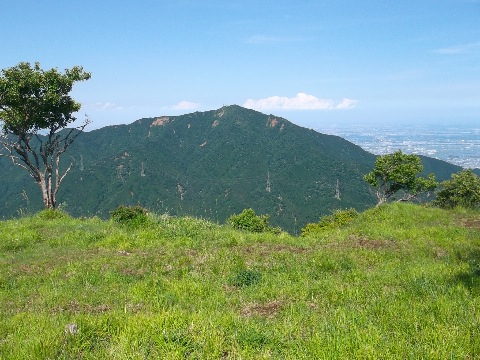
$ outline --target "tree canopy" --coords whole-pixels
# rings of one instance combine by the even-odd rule
[[[61,73],[55,68],[48,70],[43,70],[38,62],[32,66],[26,62],[21,62],[16,66],[2,70],[0,77],[0,124],[2,132],[0,136],[0,142],[5,150],[0,155],[11,157],[14,164],[25,169],[40,187],[45,208],[56,208],[56,195],[61,182],[69,171],[72,164],[64,171],[60,171],[59,165],[60,157],[89,122],[88,118],[77,128],[73,128],[65,132],[60,131],[76,120],[74,113],[80,110],[81,105],[69,95],[74,83],[90,79],[90,73],[84,71],[82,67],[76,66]]]
[[[400,199],[406,201],[416,198],[419,193],[435,189],[438,185],[432,173],[426,179],[418,176],[424,169],[419,156],[412,154],[405,154],[400,150],[391,154],[380,156],[376,159],[373,171],[363,176],[366,182],[375,188],[375,193],[378,199],[378,204],[385,203],[396,194],[401,192],[402,196]]]

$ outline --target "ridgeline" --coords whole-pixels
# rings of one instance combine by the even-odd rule
[[[201,217],[222,223],[226,218],[247,208],[253,208],[257,214],[270,214],[270,223],[296,235],[307,222],[313,222],[336,209],[354,208],[361,211],[375,204],[375,198],[362,176],[373,168],[375,156],[339,137],[322,134],[296,125],[285,119],[232,105],[215,110],[183,115],[141,119],[129,125],[111,126],[81,134],[62,159],[65,168],[72,160],[75,165],[62,184],[58,196],[61,206],[72,216],[97,216],[107,219],[110,211],[121,205],[140,205],[154,212]],[[23,214],[34,213],[42,208],[40,193],[36,185],[24,170],[14,166],[9,159],[0,157],[0,184],[2,188],[0,195],[0,218],[6,219]],[[461,168],[445,162],[422,157],[426,173],[434,172],[439,180],[447,179]]]

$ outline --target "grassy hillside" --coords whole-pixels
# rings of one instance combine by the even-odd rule
[[[287,235],[253,234],[237,231],[199,219],[152,216],[144,227],[134,228],[97,219],[49,218],[45,212],[33,217],[0,222],[0,359],[80,359],[174,359],[345,358],[448,358],[471,359],[480,357],[480,214],[427,208],[408,204],[392,204],[364,212],[347,227],[327,232],[318,238],[300,238]]]

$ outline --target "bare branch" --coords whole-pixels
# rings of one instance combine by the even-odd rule
[[[59,179],[58,176],[58,172],[57,170],[56,179],[56,186],[54,190],[54,198],[55,198],[61,183],[65,177],[70,171],[73,165],[73,162],[72,162],[61,177]],[[58,171],[58,166],[57,169]]]

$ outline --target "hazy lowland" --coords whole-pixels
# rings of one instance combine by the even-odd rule
[[[369,152],[378,155],[388,154],[399,149],[405,152],[437,158],[465,168],[480,168],[480,127],[475,123],[445,124],[440,122],[433,124],[405,124],[401,123],[385,125],[381,124],[356,125],[333,125],[325,124],[318,128],[317,131],[342,137],[360,146]]]

